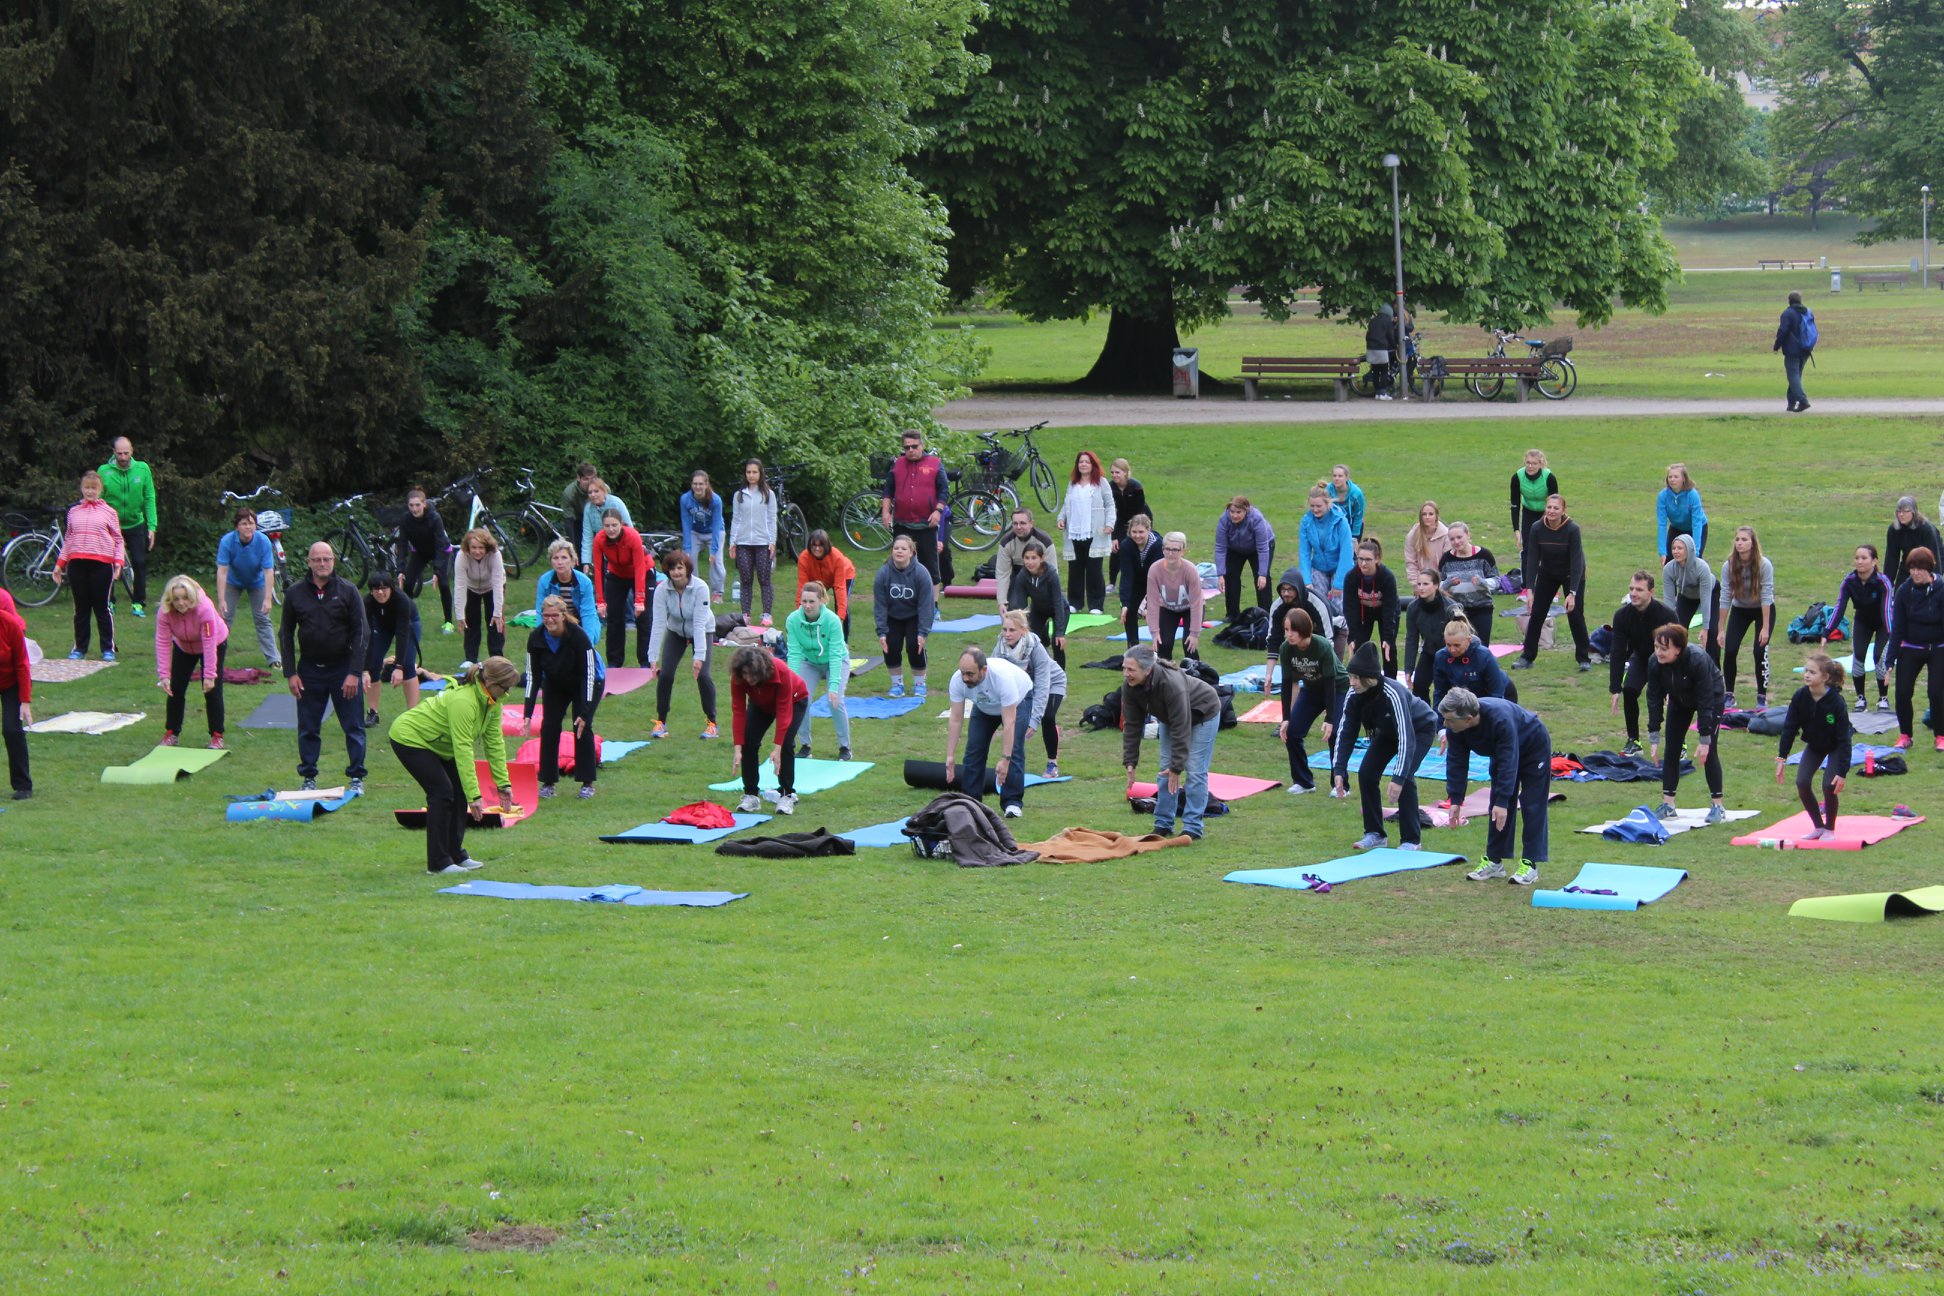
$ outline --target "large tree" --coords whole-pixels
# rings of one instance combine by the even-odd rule
[[[970,44],[990,69],[933,117],[939,132],[922,165],[952,214],[951,284],[961,295],[982,287],[1031,319],[1070,318],[1110,310],[1109,337],[1088,381],[1109,388],[1158,389],[1179,329],[1220,316],[1235,284],[1280,318],[1305,286],[1319,286],[1324,312],[1366,316],[1386,297],[1392,277],[1391,207],[1382,154],[1401,156],[1405,271],[1413,301],[1468,319],[1515,325],[1543,319],[1561,302],[1589,324],[1608,319],[1615,299],[1660,308],[1675,258],[1643,204],[1646,174],[1668,162],[1674,119],[1706,83],[1690,47],[1673,31],[1674,5],[1656,0],[1536,0],[1515,6],[1469,0],[1237,4],[1206,0],[1133,0],[1109,6],[1060,0],[995,0]]]
[[[1663,164],[1649,169],[1644,179],[1658,206],[1691,213],[1712,213],[1730,196],[1752,197],[1768,194],[1774,187],[1773,172],[1757,148],[1762,144],[1761,115],[1743,96],[1740,77],[1759,73],[1763,67],[1763,43],[1756,14],[1743,7],[1732,7],[1722,0],[1678,0],[1673,30],[1693,48],[1707,78],[1676,116],[1671,155]]]

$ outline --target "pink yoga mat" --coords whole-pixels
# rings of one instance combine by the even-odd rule
[[[1733,838],[1732,844],[1740,846],[1768,846],[1787,849],[1856,850],[1882,841],[1915,824],[1925,822],[1922,816],[1907,819],[1882,816],[1839,816],[1834,837],[1817,840],[1802,840],[1814,828],[1806,812],[1799,812],[1771,826],[1747,835]]]
[[[996,579],[989,578],[971,585],[949,585],[944,588],[943,595],[953,597],[974,597],[997,598]]]
[[[1491,649],[1494,656],[1501,658],[1520,653],[1523,645],[1517,644],[1492,644]]]
[[[1208,783],[1210,794],[1224,801],[1236,800],[1281,786],[1280,781],[1214,773],[1210,773]],[[1128,795],[1135,797],[1151,797],[1156,795],[1158,789],[1155,784],[1138,782],[1129,786]]]
[[[607,667],[605,689],[605,696],[616,696],[629,693],[651,682],[647,668],[635,667],[611,667]]]

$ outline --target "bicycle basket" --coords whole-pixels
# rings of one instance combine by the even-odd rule
[[[287,508],[271,508],[259,510],[256,515],[256,523],[259,530],[268,533],[280,533],[290,530],[294,517],[294,510]]]
[[[1024,455],[1003,448],[996,451],[989,452],[982,458],[988,471],[998,480],[1008,482],[1016,480],[1026,472],[1029,461]]]
[[[1550,357],[1563,356],[1571,352],[1574,346],[1574,339],[1569,337],[1550,340],[1546,343],[1542,351],[1542,355]]]
[[[405,506],[380,506],[372,509],[373,515],[381,526],[390,529],[399,527],[411,515]]]

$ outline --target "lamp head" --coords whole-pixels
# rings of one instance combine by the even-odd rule
[[[1397,154],[1393,153],[1386,153],[1382,159],[1382,163],[1386,168],[1395,169],[1400,165],[1401,160]]]

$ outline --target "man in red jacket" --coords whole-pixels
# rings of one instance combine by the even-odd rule
[[[31,799],[32,787],[25,727],[32,724],[31,703],[32,682],[23,622],[9,593],[0,588],[0,736],[4,737],[14,801]]]
[[[940,585],[937,529],[947,500],[947,479],[938,457],[925,454],[923,434],[916,430],[907,430],[902,436],[902,455],[894,462],[885,479],[882,498],[882,521],[894,539],[899,535],[911,536],[917,557],[931,575],[935,585]]]

